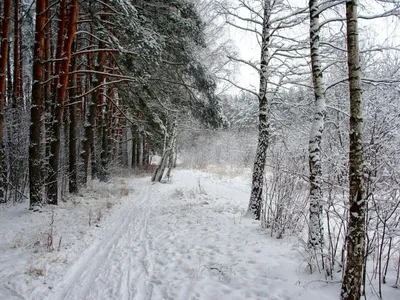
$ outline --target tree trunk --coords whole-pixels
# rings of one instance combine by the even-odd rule
[[[69,193],[74,194],[78,193],[77,174],[77,120],[77,106],[75,97],[77,89],[77,74],[75,74],[70,77],[71,88],[69,92],[69,117],[70,121],[69,126]],[[72,58],[71,65],[71,70],[75,71],[77,68],[76,58]]]
[[[50,154],[50,144],[52,128],[53,113],[52,92],[52,82],[50,79],[53,74],[53,69],[52,54],[53,50],[52,37],[52,10],[49,4],[49,0],[45,0],[46,13],[45,14],[45,23],[46,25],[44,29],[45,41],[44,56],[44,60],[43,81],[45,82],[43,87],[44,91],[44,109],[45,113],[44,117],[45,129],[44,133],[45,137],[45,158],[42,165],[42,177],[46,179],[47,183],[49,168],[48,161]],[[46,192],[47,195],[47,186],[45,186]]]
[[[106,183],[109,179],[108,163],[109,161],[109,126],[108,101],[107,97],[103,97],[103,114],[101,131],[101,144],[100,165],[99,180]],[[113,97],[113,88],[110,86],[108,98]]]
[[[9,41],[9,31],[11,15],[11,0],[4,0],[4,8],[3,21],[1,27],[2,31],[0,37],[1,37],[0,62],[0,202],[5,202],[6,190],[6,178],[5,174],[6,166],[5,168],[4,149],[4,107],[5,103],[6,83],[7,63],[8,59]]]
[[[166,149],[162,157],[160,162],[156,168],[152,176],[151,181],[151,182],[158,181],[156,182],[161,182],[163,175],[169,159],[171,153],[171,149],[169,148],[167,149]]]
[[[61,129],[63,118],[63,113],[65,101],[68,82],[69,64],[70,65],[72,44],[76,30],[76,25],[78,9],[78,0],[71,0],[69,7],[69,11],[68,18],[66,17],[64,0],[62,0],[60,8],[60,18],[59,35],[62,34],[58,41],[61,45],[57,44],[57,59],[62,59],[60,66],[55,70],[59,69],[59,73],[55,74],[59,76],[55,86],[54,110],[53,133],[54,134],[50,148],[51,152],[50,157],[50,177],[48,192],[48,202],[51,204],[58,204],[58,186],[61,134]],[[64,27],[67,26],[66,30],[67,34],[64,42]]]
[[[36,0],[36,13],[35,36],[33,59],[33,73],[31,113],[30,135],[29,156],[29,179],[30,201],[30,209],[39,210],[42,205],[42,197],[41,190],[42,186],[41,169],[42,162],[41,157],[41,147],[43,106],[42,87],[43,67],[42,62],[44,57],[45,35],[44,37],[45,15],[45,0]]]
[[[57,94],[58,92],[58,87],[60,83],[61,67],[63,56],[63,46],[66,22],[66,0],[60,0],[59,5],[57,39],[53,77],[55,77],[52,81],[52,86],[47,88],[46,93],[51,93],[49,98],[46,99],[46,112],[45,116],[46,120],[46,132],[46,158],[48,158],[47,174],[45,174],[45,178],[47,202],[50,204],[57,204],[58,180],[57,176],[58,168],[58,158],[56,153],[57,141],[57,135],[61,132],[55,123],[58,121],[59,107]],[[49,24],[45,29],[46,47],[45,53],[47,60],[49,48],[48,44],[51,39],[51,30],[49,30],[51,15],[50,10],[47,10],[47,18],[46,20]],[[45,73],[45,77],[49,76],[51,63],[46,63],[45,66],[47,73]]]
[[[170,147],[171,151],[169,155],[167,168],[168,168],[166,175],[167,180],[170,181],[171,174],[172,168],[174,168],[175,157],[176,149],[177,129],[177,124],[176,126],[177,121],[176,117],[172,125],[172,130]]]
[[[82,141],[82,149],[81,156],[83,163],[83,175],[81,179],[81,185],[86,187],[88,177],[89,163],[91,147],[91,141],[93,141],[93,130],[95,121],[96,111],[96,99],[93,93],[92,93],[85,96],[85,99],[82,103],[82,121],[84,125],[84,137]],[[92,75],[88,75],[85,80],[86,86],[85,90],[87,91],[92,88]],[[87,59],[88,69],[92,69],[92,55],[88,52]],[[95,45],[94,39],[93,27],[91,23],[90,27],[91,37],[90,39],[91,45]]]
[[[92,178],[97,177],[97,164],[95,154],[95,143],[94,139],[96,118],[98,104],[102,96],[103,89],[101,85],[101,81],[104,76],[98,75],[92,75],[92,86],[97,86],[97,88],[92,92],[90,101],[87,109],[88,113],[87,121],[85,124],[85,135],[83,143],[83,151],[82,156],[84,163],[84,183],[86,183],[88,174],[88,170],[89,162],[91,162],[92,174]],[[98,54],[97,59],[95,70],[99,72],[104,69],[103,68],[106,52],[101,50]],[[102,48],[103,43],[101,41],[99,44],[99,48]]]
[[[314,114],[314,118],[311,129],[309,141],[309,175],[310,185],[309,208],[310,216],[308,240],[308,247],[315,250],[322,251],[324,240],[323,221],[322,217],[323,213],[323,208],[322,175],[321,150],[321,141],[323,132],[326,113],[325,92],[319,50],[319,38],[320,34],[319,15],[319,0],[309,0],[310,22],[310,49],[312,73],[313,80],[315,101]]]
[[[24,134],[21,130],[22,121],[22,117],[25,113],[23,110],[22,76],[21,35],[21,28],[22,20],[19,19],[20,11],[20,0],[14,0],[14,22],[13,45],[13,67],[7,69],[12,70],[13,80],[8,82],[12,82],[12,90],[9,95],[10,107],[10,111],[9,115],[11,123],[7,126],[9,137],[7,141],[9,152],[7,160],[7,164],[11,167],[6,169],[9,171],[8,177],[8,181],[13,187],[9,196],[13,199],[14,203],[19,202],[21,195],[17,191],[21,190],[20,184],[23,185],[23,176],[20,175],[24,172],[24,163],[25,159],[18,154],[18,149],[21,149],[21,140]]]
[[[138,166],[142,166],[143,165],[144,151],[143,143],[144,141],[144,137],[142,133],[140,132],[138,136]]]
[[[132,126],[131,128],[132,136],[132,151],[131,166],[133,169],[137,167],[137,135],[136,128]]]
[[[90,98],[88,105],[87,112],[87,119],[85,123],[84,130],[84,138],[82,144],[83,152],[82,150],[83,168],[84,168],[83,173],[83,185],[86,185],[87,181],[90,158],[95,153],[91,153],[94,147],[93,145],[94,141],[94,126],[96,114],[96,110],[97,98],[94,92]]]
[[[20,59],[20,38],[21,40],[20,31],[20,27],[22,23],[19,19],[19,0],[14,0],[14,34],[13,57],[13,101],[12,106],[14,109],[21,108],[22,104],[22,68],[21,70],[22,63]]]
[[[350,100],[350,127],[349,142],[350,142],[349,153],[349,217],[347,239],[347,255],[345,271],[341,289],[341,299],[346,300],[359,300],[361,296],[362,286],[363,263],[365,254],[365,194],[363,184],[363,137],[362,133],[363,121],[362,101],[361,72],[359,52],[357,17],[357,0],[348,0],[346,4],[347,34],[347,46]]]
[[[108,128],[108,144],[109,142],[108,149],[109,149],[108,158],[109,161],[112,161],[119,158],[118,157],[117,150],[119,142],[118,129],[118,125],[115,119],[114,103],[117,103],[117,97],[114,97],[114,92],[116,92],[116,88],[114,87],[110,87],[108,94],[107,101],[107,105],[108,111],[107,116],[108,120],[107,124]],[[112,69],[116,66],[112,65]]]
[[[19,29],[18,27],[19,33],[19,37],[18,41],[19,47],[19,73],[20,77],[19,84],[20,98],[20,102],[18,103],[20,106],[22,111],[24,111],[26,107],[26,104],[24,103],[24,99],[23,80],[22,82],[23,74],[23,53],[22,48],[23,50],[22,37],[22,18],[20,18],[19,21]]]
[[[260,220],[261,208],[265,175],[266,153],[269,142],[269,105],[267,96],[268,78],[268,61],[269,55],[268,50],[270,39],[270,28],[269,21],[271,13],[270,2],[271,1],[267,0],[264,3],[263,23],[261,47],[260,84],[258,97],[259,99],[259,113],[258,136],[258,142],[253,169],[251,193],[248,209],[246,214],[252,216],[255,220]]]

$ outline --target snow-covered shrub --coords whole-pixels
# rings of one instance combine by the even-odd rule
[[[265,184],[265,194],[264,211],[262,223],[263,227],[271,230],[271,234],[278,238],[282,238],[283,234],[297,234],[301,232],[307,223],[305,216],[307,210],[308,196],[307,183],[304,179],[304,158],[301,152],[293,152],[280,143],[270,147],[268,154],[268,163],[269,167]]]

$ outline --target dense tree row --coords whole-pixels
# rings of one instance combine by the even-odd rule
[[[0,133],[1,143],[0,162],[2,177],[0,190],[1,202],[16,201],[22,197],[29,197],[31,209],[39,209],[44,203],[57,204],[61,196],[67,192],[76,193],[81,186],[85,186],[88,176],[107,182],[110,171],[110,163],[116,161],[135,168],[148,164],[151,151],[165,152],[170,147],[174,147],[173,136],[175,120],[190,113],[212,126],[224,125],[214,77],[208,70],[212,66],[201,59],[202,53],[212,53],[207,47],[205,32],[207,27],[193,2],[184,0],[164,1],[109,0],[105,1],[47,0],[38,0],[30,4],[21,1],[6,1],[1,5],[2,15],[0,31],[1,35],[0,86]],[[27,179],[30,193],[26,194]],[[175,150],[171,149],[167,152],[173,155]]]

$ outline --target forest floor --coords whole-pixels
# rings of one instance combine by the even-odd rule
[[[119,300],[130,299],[179,300],[200,299],[209,300],[260,299],[277,300],[306,299],[331,300],[339,298],[340,282],[325,283],[321,274],[310,274],[303,258],[300,244],[295,237],[273,238],[254,221],[242,217],[247,205],[250,184],[242,177],[227,177],[199,171],[187,170],[174,170],[171,183],[151,184],[149,177],[121,176],[106,184],[94,183],[79,196],[74,197],[54,208],[46,207],[42,213],[33,213],[27,210],[27,203],[0,209],[0,300],[20,299],[51,300],[65,299],[70,300],[90,299]],[[399,291],[387,286],[384,299],[399,299]]]

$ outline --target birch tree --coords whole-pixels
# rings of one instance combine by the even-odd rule
[[[260,82],[258,94],[259,101],[258,130],[259,131],[257,149],[253,167],[252,180],[252,185],[250,199],[247,213],[253,215],[256,220],[260,219],[262,197],[265,174],[266,151],[267,151],[269,140],[269,105],[267,96],[268,80],[268,68],[270,32],[271,4],[269,0],[263,2],[263,17],[261,43],[261,48],[260,69],[259,73],[260,77]]]
[[[341,289],[341,299],[346,300],[359,300],[361,296],[363,271],[365,251],[365,210],[366,204],[363,183],[363,119],[362,96],[361,78],[360,55],[358,36],[357,8],[358,4],[358,0],[348,0],[346,4],[347,44],[348,67],[350,102],[349,155],[349,217],[347,239],[347,256],[344,276]]]
[[[263,190],[265,182],[266,153],[269,146],[271,134],[270,124],[271,114],[270,103],[277,95],[282,87],[290,82],[290,78],[300,67],[299,60],[304,60],[304,54],[300,52],[307,47],[303,38],[298,39],[288,34],[289,27],[293,34],[293,28],[301,24],[305,19],[306,8],[298,8],[285,1],[273,1],[269,0],[255,1],[238,0],[236,7],[222,1],[221,6],[221,12],[227,16],[227,21],[232,27],[255,35],[260,45],[260,62],[254,62],[236,57],[231,57],[232,61],[249,66],[258,72],[259,84],[257,92],[242,87],[229,80],[234,86],[258,96],[258,137],[257,148],[253,166],[251,194],[246,215],[258,220],[260,219],[263,196]]]
[[[324,124],[326,112],[325,93],[319,46],[320,39],[319,8],[319,0],[309,0],[310,26],[310,51],[312,75],[315,101],[314,108],[314,114],[309,141],[309,173],[310,187],[309,206],[310,220],[309,225],[308,246],[315,250],[321,251],[324,243],[324,233],[322,216],[323,212],[322,174],[321,145],[321,141],[324,128]]]

